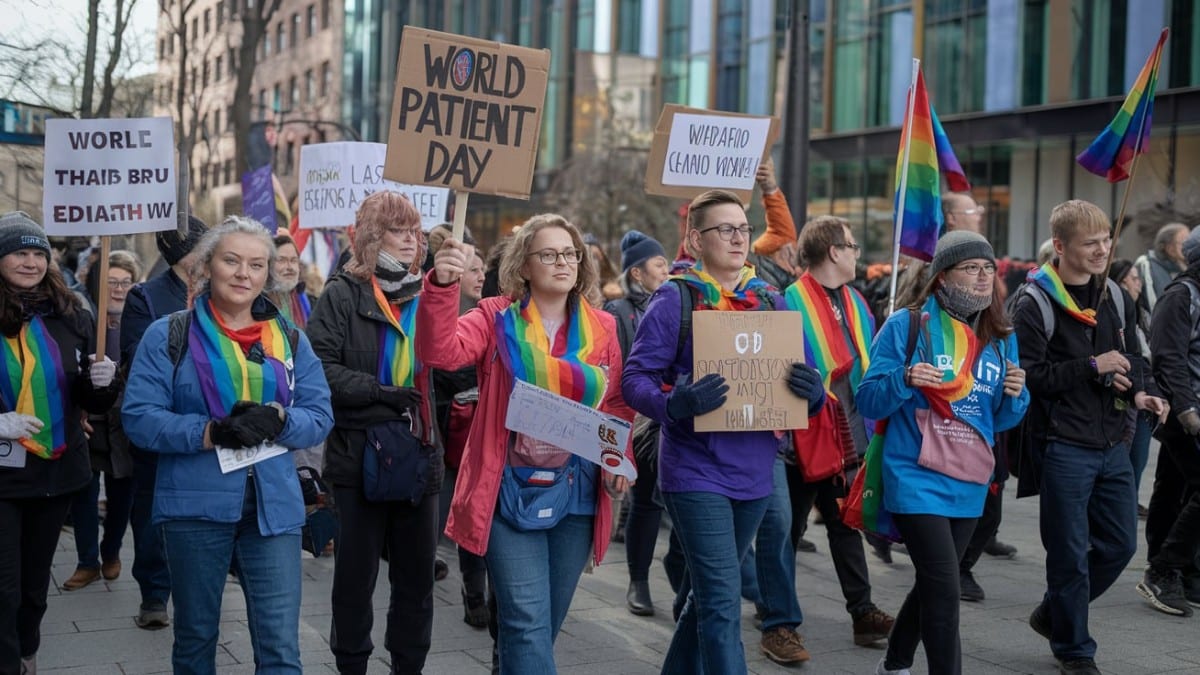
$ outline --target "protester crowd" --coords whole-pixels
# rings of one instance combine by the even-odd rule
[[[1136,553],[1137,517],[1146,517],[1148,568],[1136,591],[1163,614],[1189,618],[1200,601],[1200,452],[1200,230],[1169,223],[1137,261],[1112,260],[1111,221],[1100,207],[1075,199],[1054,207],[1044,254],[1036,264],[1000,259],[980,230],[985,210],[968,193],[944,196],[945,229],[930,262],[906,261],[894,307],[861,262],[862,249],[847,221],[823,214],[796,228],[768,163],[757,174],[766,221],[760,232],[736,194],[706,191],[681,210],[678,252],[634,227],[621,238],[618,256],[559,214],[538,214],[487,252],[442,225],[425,234],[418,211],[400,194],[376,192],[359,207],[348,250],[321,289],[307,283],[298,240],[240,216],[156,234],[163,271],[145,278],[146,262],[127,250],[70,264],[23,212],[0,216],[0,404],[0,531],[9,543],[0,554],[0,673],[35,673],[52,556],[69,515],[79,562],[61,588],[69,592],[130,571],[141,591],[137,626],[175,631],[171,660],[177,673],[214,673],[224,582],[233,574],[242,589],[257,671],[300,672],[301,555],[334,555],[330,646],[340,673],[365,673],[374,652],[372,598],[384,560],[389,594],[384,646],[394,673],[421,673],[433,640],[433,588],[449,566],[437,556],[442,532],[456,545],[465,623],[492,632],[494,672],[555,673],[554,644],[585,568],[602,562],[612,540],[626,547],[629,621],[670,608],[676,625],[661,668],[664,673],[746,673],[742,600],[753,603],[764,655],[782,665],[808,662],[795,561],[812,510],[823,523],[855,646],[883,649],[876,674],[908,674],[921,644],[929,673],[961,673],[959,602],[985,599],[973,569],[982,554],[1012,558],[1016,549],[997,540],[1006,480],[1016,478],[1018,496],[1038,495],[1047,589],[1028,619],[1064,673],[1098,673],[1087,607],[1116,581]],[[732,384],[717,373],[694,377],[692,317],[697,311],[800,313],[805,353],[781,375],[789,395],[808,404],[804,429],[698,432],[695,418],[723,407]],[[624,457],[638,467],[636,481],[506,425],[513,390],[529,384],[632,424]],[[899,608],[875,605],[864,544],[886,563],[902,552],[912,560],[915,583]],[[652,598],[648,581],[661,526],[670,521],[669,547],[661,555],[674,598]],[[1162,442],[1151,494],[1137,496],[1152,436]],[[134,551],[121,550],[127,527]]]

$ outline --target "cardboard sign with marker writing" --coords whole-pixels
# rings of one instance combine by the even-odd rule
[[[438,187],[396,183],[383,177],[386,148],[385,144],[365,142],[336,142],[304,145],[301,149],[299,187],[299,227],[304,229],[345,227],[354,224],[359,205],[372,193],[383,190],[403,194],[419,212],[423,229],[427,231],[446,220],[449,189]]]
[[[526,48],[405,25],[402,37],[383,177],[402,183],[436,185],[462,191],[528,199],[535,165],[550,62],[550,50]]]
[[[755,183],[755,174],[760,163],[766,159],[780,132],[780,120],[776,117],[765,117],[692,108],[674,104],[665,105],[657,124],[649,153],[645,183],[646,193],[689,199],[708,189],[720,188],[732,191],[745,203],[749,203]]]
[[[807,401],[792,394],[786,384],[792,363],[805,361],[802,318],[799,313],[788,311],[702,311],[693,313],[693,382],[714,371],[723,376],[729,387],[726,403],[717,410],[695,418],[695,430],[704,432],[803,429],[808,425]]]

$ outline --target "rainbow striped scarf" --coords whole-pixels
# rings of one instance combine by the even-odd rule
[[[297,289],[284,294],[280,299],[279,306],[280,313],[295,326],[302,329],[306,327],[307,321],[311,313],[311,304],[306,294],[302,291]]]
[[[765,305],[764,296],[770,293],[771,288],[767,283],[757,277],[753,266],[747,265],[742,268],[735,289],[731,291],[726,289],[702,268],[698,261],[693,267],[683,269],[675,278],[682,279],[699,294],[698,307],[705,309],[732,311],[749,311],[773,308]]]
[[[845,323],[853,344],[847,344],[840,320],[836,315],[826,289],[808,272],[785,290],[784,299],[787,309],[801,312],[804,328],[804,344],[807,362],[815,367],[821,374],[828,393],[832,381],[849,372],[851,390],[856,391],[863,375],[870,363],[869,355],[874,331],[874,319],[860,293],[846,285],[842,286],[840,292]]]
[[[909,317],[924,322],[923,328],[928,344],[928,357],[933,358],[934,366],[943,367],[943,381],[938,385],[921,387],[932,409],[947,418],[956,417],[951,406],[970,395],[974,386],[974,366],[983,346],[971,327],[949,315],[931,294],[925,303],[920,317]]]
[[[1028,280],[1043,289],[1051,299],[1062,307],[1066,313],[1076,320],[1089,326],[1097,325],[1096,310],[1091,308],[1080,309],[1074,299],[1066,289],[1053,264],[1045,264],[1029,273]]]
[[[588,362],[598,346],[598,341],[603,331],[596,311],[582,300],[576,300],[576,306],[568,308],[566,351],[560,356],[553,355],[553,337],[547,334],[535,301],[528,295],[496,316],[496,332],[499,337],[499,353],[503,362],[515,378],[594,408],[598,407],[604,396],[607,385],[607,377],[604,369]]]
[[[17,336],[4,338],[2,367],[5,373],[0,377],[0,399],[7,410],[36,417],[44,423],[43,429],[30,438],[23,438],[18,441],[28,451],[44,459],[58,459],[66,449],[65,412],[64,400],[67,390],[60,349],[39,315],[23,324]]]
[[[400,315],[398,319],[377,281],[372,277],[372,285],[375,300],[388,323],[380,327],[379,343],[380,347],[377,372],[380,383],[387,386],[412,387],[415,374],[419,368],[415,353],[414,340],[410,338],[414,333],[419,297],[413,297],[400,307]]]
[[[278,402],[286,407],[290,404],[294,382],[293,367],[293,355],[285,321],[278,316],[262,322],[261,342],[264,355],[263,363],[256,363],[248,359],[241,347],[228,333],[212,306],[209,298],[205,296],[196,302],[189,332],[189,352],[197,370],[201,391],[211,416],[219,419],[228,416],[235,403],[243,400],[257,403]]]

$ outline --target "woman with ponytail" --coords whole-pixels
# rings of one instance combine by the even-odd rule
[[[295,467],[287,451],[319,444],[332,425],[328,390],[321,368],[306,338],[280,316],[277,308],[268,301],[276,250],[269,233],[256,221],[232,216],[206,234],[196,246],[198,290],[188,311],[165,316],[149,326],[134,356],[121,413],[126,432],[136,446],[159,454],[152,522],[161,529],[172,585],[174,640],[172,660],[175,673],[214,673],[222,594],[230,567],[238,576],[245,599],[255,664],[261,672],[299,673],[300,550],[305,511]]]

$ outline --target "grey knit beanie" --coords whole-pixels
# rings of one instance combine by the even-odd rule
[[[938,240],[933,258],[928,273],[930,278],[947,269],[965,260],[980,258],[995,262],[995,255],[992,247],[986,238],[979,234],[964,230],[957,230],[946,233]]]
[[[0,258],[21,249],[36,249],[45,252],[49,259],[50,253],[50,243],[43,229],[26,213],[19,211],[14,211],[0,217]]]
[[[1186,260],[1189,267],[1200,263],[1200,225],[1194,227],[1189,235],[1182,244],[1182,252]]]

